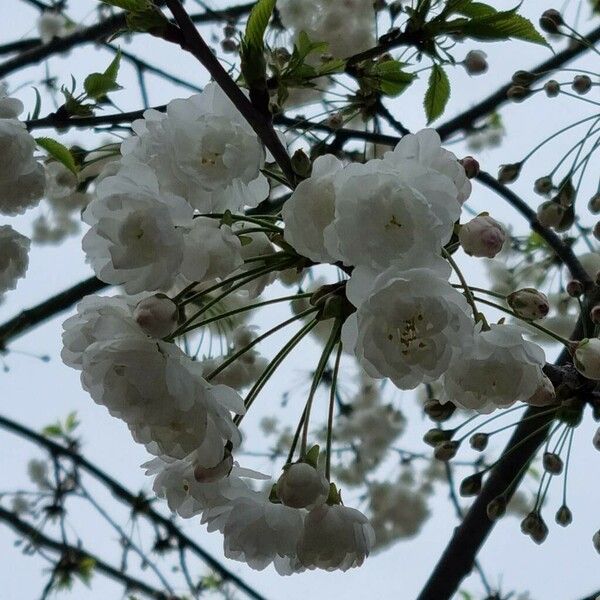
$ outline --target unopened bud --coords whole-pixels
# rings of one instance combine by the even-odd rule
[[[547,537],[548,533],[548,528],[541,516],[538,516],[534,526],[530,534],[531,539],[538,544],[542,544]]]
[[[560,92],[560,83],[555,80],[549,80],[544,84],[543,88],[548,98],[553,98],[558,96]]]
[[[545,176],[537,179],[534,184],[534,191],[541,195],[546,195],[550,193],[553,187],[552,180],[550,176]]]
[[[488,64],[486,60],[487,55],[483,51],[477,50],[471,50],[466,56],[462,63],[469,75],[475,75],[485,73],[488,69]]]
[[[236,34],[237,30],[235,26],[231,24],[227,24],[223,29],[223,34],[226,38],[230,38],[232,37]]]
[[[588,203],[588,207],[589,211],[593,214],[597,214],[600,213],[600,193],[596,193],[589,201]]]
[[[573,78],[572,89],[578,94],[583,95],[589,92],[592,86],[592,82],[591,78],[587,75],[578,75]]]
[[[573,354],[574,364],[578,371],[587,378],[595,381],[600,380],[600,338],[594,338],[588,339],[586,338],[578,343]]]
[[[565,208],[557,202],[548,201],[543,203],[538,207],[537,214],[537,218],[540,224],[546,227],[556,227],[560,225],[565,213]]]
[[[498,496],[488,503],[486,510],[488,518],[493,521],[494,521],[500,518],[505,514],[506,510],[507,504],[505,496],[501,495],[502,496]]]
[[[512,76],[512,81],[514,84],[526,87],[528,86],[535,80],[536,76],[535,74],[528,71],[522,70],[517,70]]]
[[[545,452],[543,456],[543,460],[542,462],[544,470],[553,475],[557,475],[561,473],[563,469],[563,462],[559,455],[551,452]]]
[[[452,416],[456,409],[456,406],[450,402],[442,403],[434,399],[430,399],[424,405],[424,411],[432,420],[440,422],[446,421]]]
[[[530,320],[537,320],[542,319],[547,316],[550,306],[547,296],[541,292],[533,288],[523,288],[508,295],[506,299],[507,303],[519,317]]]
[[[231,38],[227,38],[221,41],[221,49],[226,53],[233,53],[237,52],[239,47],[237,42],[233,39]]]
[[[483,451],[487,447],[489,439],[489,435],[483,432],[479,432],[472,435],[469,440],[470,445],[474,450],[479,451]]]
[[[555,9],[549,9],[544,11],[539,21],[540,26],[542,30],[548,33],[559,33],[559,27],[564,24],[564,22],[560,12]]]
[[[570,297],[577,298],[583,295],[585,289],[581,281],[577,280],[572,280],[567,283],[566,288],[567,293]]]
[[[595,324],[600,324],[600,305],[596,305],[591,309],[590,313],[590,317],[591,321]]]
[[[434,454],[435,458],[441,461],[446,462],[454,458],[458,450],[460,443],[457,441],[448,440],[450,441],[444,441],[437,444],[434,449]]]
[[[596,431],[592,439],[593,447],[594,445],[595,449],[600,451],[600,426]]]
[[[303,177],[307,177],[310,176],[312,165],[310,159],[307,155],[302,149],[297,149],[294,153],[291,159],[292,169],[293,167],[294,172]]]
[[[151,337],[159,338],[163,338],[171,334],[175,329],[177,322],[177,306],[173,301],[165,295],[159,293],[142,300],[137,304],[133,312],[133,318],[144,332]]]
[[[500,166],[498,176],[498,181],[503,184],[511,183],[517,180],[519,176],[522,167],[522,163],[513,163],[511,164],[505,164]]]
[[[437,446],[440,443],[451,439],[452,431],[443,430],[438,428],[433,428],[426,432],[423,438],[424,442],[429,445],[433,447]]]
[[[492,258],[496,256],[501,250],[506,240],[506,234],[501,224],[488,215],[480,215],[460,227],[459,236],[459,241],[464,251],[470,256]]]
[[[558,510],[555,516],[555,522],[563,527],[569,526],[573,519],[571,510],[565,505],[562,505]]]
[[[600,530],[594,534],[592,539],[593,545],[597,552],[600,553]]]
[[[463,479],[460,485],[459,492],[461,496],[465,497],[476,496],[480,492],[482,485],[483,473],[479,472],[467,477]]]
[[[336,112],[329,116],[326,121],[327,126],[333,129],[338,129],[343,126],[344,122],[343,116],[338,112]]]
[[[531,94],[531,90],[529,88],[519,85],[512,85],[507,91],[507,98],[514,102],[519,103],[523,101]]]
[[[520,526],[521,532],[529,536],[537,526],[537,518],[538,520],[537,514],[532,512],[525,516],[523,520],[521,521]]]
[[[463,167],[465,171],[466,176],[470,179],[475,178],[479,174],[480,168],[479,162],[471,156],[468,156],[458,161]]]

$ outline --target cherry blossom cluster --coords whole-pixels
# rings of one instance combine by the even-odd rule
[[[460,225],[463,204],[469,196],[476,163],[471,157],[462,161],[441,146],[439,135],[431,128],[404,137],[392,151],[364,163],[346,163],[329,154],[318,157],[278,211],[251,211],[270,196],[269,157],[253,130],[217,85],[210,83],[201,94],[168,103],[165,113],[150,109],[131,125],[135,135],[121,143],[121,157],[104,163],[82,218],[89,228],[82,241],[89,262],[100,280],[122,287],[125,295],[85,298],[64,325],[63,362],[80,371],[82,384],[96,402],[127,424],[132,436],[155,457],[144,466],[154,478],[154,490],[181,518],[199,517],[209,530],[223,533],[225,555],[261,570],[271,563],[282,575],[316,568],[331,570],[359,566],[374,548],[415,532],[428,513],[425,502],[403,484],[371,484],[372,525],[363,513],[344,505],[338,483],[351,485],[377,466],[404,426],[402,414],[379,401],[374,380],[384,379],[405,390],[436,383],[442,391],[442,402],[484,413],[521,401],[539,405],[554,402],[554,389],[542,371],[546,359],[540,346],[523,338],[525,329],[515,324],[488,324],[453,256],[460,247],[468,256],[492,258],[500,252],[507,238],[504,228],[485,212]],[[239,465],[236,459],[242,444],[240,424],[274,371],[305,335],[312,333],[323,349],[298,427],[290,437],[288,458],[277,480]],[[333,418],[334,388],[326,431],[309,443],[312,402],[331,358],[335,355],[334,384],[342,354],[355,360],[363,373],[362,398],[355,403],[353,419]],[[244,323],[251,309],[282,301],[289,301],[293,317],[262,334]],[[547,299],[532,289],[514,292],[507,300],[516,315],[530,323],[548,313]],[[274,359],[267,360],[254,347],[269,335],[296,320],[304,324]],[[220,355],[192,353],[190,342],[224,322],[232,330]],[[333,438],[360,447],[362,465],[331,464]],[[261,300],[261,294],[277,279],[282,286],[299,285],[297,295]],[[303,288],[305,275],[314,268],[326,269],[330,277]],[[399,501],[412,507],[413,521],[389,514]],[[449,281],[454,271],[460,283]]]

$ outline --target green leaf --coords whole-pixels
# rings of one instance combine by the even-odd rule
[[[76,429],[79,424],[77,417],[77,412],[72,410],[67,416],[65,422],[64,428],[66,433],[72,433]]]
[[[454,11],[465,16],[475,18],[481,17],[492,14],[497,13],[495,8],[487,4],[480,2],[471,2],[466,6]]]
[[[379,83],[379,89],[385,94],[389,96],[397,96],[407,89],[417,76],[413,73],[409,73],[402,70],[404,64],[395,60],[388,60],[375,65],[370,73],[377,78]]]
[[[266,29],[276,4],[276,0],[259,0],[254,6],[248,18],[243,41],[244,44],[253,48],[259,49],[264,49],[264,44],[263,40]]]
[[[424,105],[427,118],[427,123],[429,124],[443,114],[445,108],[450,96],[450,83],[447,75],[442,67],[436,64],[432,70],[428,82],[428,87],[424,101]]]
[[[36,143],[48,153],[53,158],[64,165],[67,169],[76,174],[78,170],[78,168],[73,156],[68,148],[52,138],[45,137],[35,138]]]
[[[62,434],[62,429],[59,423],[55,424],[49,425],[42,429],[42,435],[49,437],[60,437]]]
[[[107,93],[118,90],[123,88],[116,82],[120,66],[121,54],[120,49],[107,68],[103,73],[93,73],[87,76],[84,82],[84,90],[88,96],[96,100],[105,97]]]
[[[522,40],[543,45],[548,45],[545,39],[528,19],[516,13],[516,9],[508,11],[491,13],[474,18],[460,28],[461,33],[471,38],[486,41],[504,40],[509,38]]]

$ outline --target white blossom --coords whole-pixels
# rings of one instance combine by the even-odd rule
[[[366,516],[356,509],[340,505],[331,506],[324,504],[310,511],[304,521],[304,526],[298,545],[298,558],[302,565],[309,569],[319,568],[330,571],[338,569],[344,571],[361,565],[372,549],[375,542],[375,533]]]
[[[273,503],[267,497],[250,498],[242,497],[235,500],[224,528],[224,551],[227,558],[243,561],[253,569],[261,570],[279,558],[292,558],[296,556],[298,542],[302,529],[304,518],[303,512],[297,509]]]
[[[19,99],[11,97],[8,95],[6,83],[0,82],[0,119],[15,119],[23,112],[24,108],[23,104]]]
[[[459,237],[459,241],[464,251],[471,256],[493,258],[501,251],[506,239],[506,234],[501,224],[488,215],[480,215],[460,226]]]
[[[334,258],[325,246],[324,235],[325,228],[330,225],[334,218],[336,193],[334,186],[334,175],[342,169],[342,163],[332,155],[326,155],[317,158],[313,164],[311,176],[300,183],[283,206],[282,217],[285,224],[285,240],[300,254],[318,262],[336,262]]]
[[[138,302],[133,312],[133,317],[136,322],[144,332],[152,337],[159,338],[164,338],[173,332],[177,323],[177,314],[178,312],[176,304],[164,294],[156,294],[143,299]]]
[[[165,114],[149,108],[144,114],[144,119],[132,122],[132,128],[137,135],[123,142],[121,150],[124,157],[148,164],[155,171],[162,191],[181,196],[202,213],[222,212],[227,209],[238,211],[244,206],[254,206],[267,197],[269,187],[266,179],[259,171],[264,164],[265,152],[256,134],[217,84],[209,83],[202,92],[187,99],[179,99],[169,102]]]
[[[83,248],[97,276],[107,283],[122,285],[127,293],[156,290],[170,287],[179,271],[183,256],[183,235],[178,225],[191,224],[192,210],[184,200],[171,194],[167,195],[159,193],[157,179],[150,169],[142,165],[129,165],[115,176],[106,178],[99,184],[96,197],[85,210],[82,219],[92,227],[83,238]]]
[[[491,330],[478,332],[471,350],[456,356],[443,377],[443,399],[463,408],[472,409],[482,413],[488,413],[499,407],[507,407],[518,401],[526,402],[544,382],[542,368],[545,363],[545,353],[538,345],[523,339],[524,330],[517,325],[505,325],[491,325]]]
[[[355,313],[345,321],[342,331],[342,341],[346,351],[353,351],[361,366],[374,378],[389,377],[399,389],[412,389],[421,383],[431,382],[441,376],[448,367],[453,357],[462,355],[472,342],[473,324],[469,316],[469,308],[464,297],[436,272],[430,269],[413,269],[406,271],[399,271],[392,268],[377,278],[370,293]]]
[[[51,11],[44,11],[38,19],[37,24],[39,34],[43,44],[51,42],[54,38],[61,38],[67,36],[70,32],[71,27],[67,18],[59,12]]]
[[[24,125],[17,120],[2,118],[0,122],[0,154],[3,158],[0,162],[0,214],[13,215],[21,214],[38,203],[44,192],[45,180],[44,167],[33,158],[36,147],[35,140],[27,131]]]
[[[15,289],[17,282],[20,278],[24,277],[28,267],[29,261],[28,255],[30,247],[30,240],[16,231],[9,225],[2,225],[0,228],[0,295],[9,290]]]
[[[574,354],[573,353],[574,364],[578,371],[588,379],[596,380],[600,380],[600,338],[587,338],[577,343]]]

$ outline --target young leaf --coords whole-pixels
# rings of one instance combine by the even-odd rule
[[[269,21],[276,4],[276,0],[259,0],[253,8],[249,16],[247,23],[243,41],[244,45],[262,50],[264,46],[263,38]]]
[[[392,60],[388,60],[377,64],[372,70],[372,74],[378,79],[380,91],[389,96],[397,96],[406,90],[416,77],[413,73],[409,73],[402,70],[403,64],[398,61]]]
[[[35,138],[37,145],[45,150],[53,158],[64,165],[68,169],[76,175],[78,168],[73,156],[68,148],[52,138],[45,137]]]
[[[480,2],[470,2],[468,5],[460,8],[455,11],[460,14],[473,18],[477,18],[496,13],[497,12],[495,8],[487,4]]]
[[[503,40],[511,38],[518,39],[544,45],[548,45],[544,37],[537,31],[532,23],[524,17],[516,13],[516,9],[508,11],[491,13],[473,18],[461,27],[461,33],[472,38],[486,41]]]
[[[428,87],[424,101],[424,105],[427,118],[427,123],[429,124],[443,114],[446,105],[450,96],[450,82],[445,72],[442,67],[436,64],[432,70],[428,82]]]
[[[116,81],[120,65],[121,55],[119,51],[104,73],[93,73],[87,76],[84,82],[84,89],[87,95],[92,98],[97,100],[103,98],[107,93],[121,89],[121,86]]]

